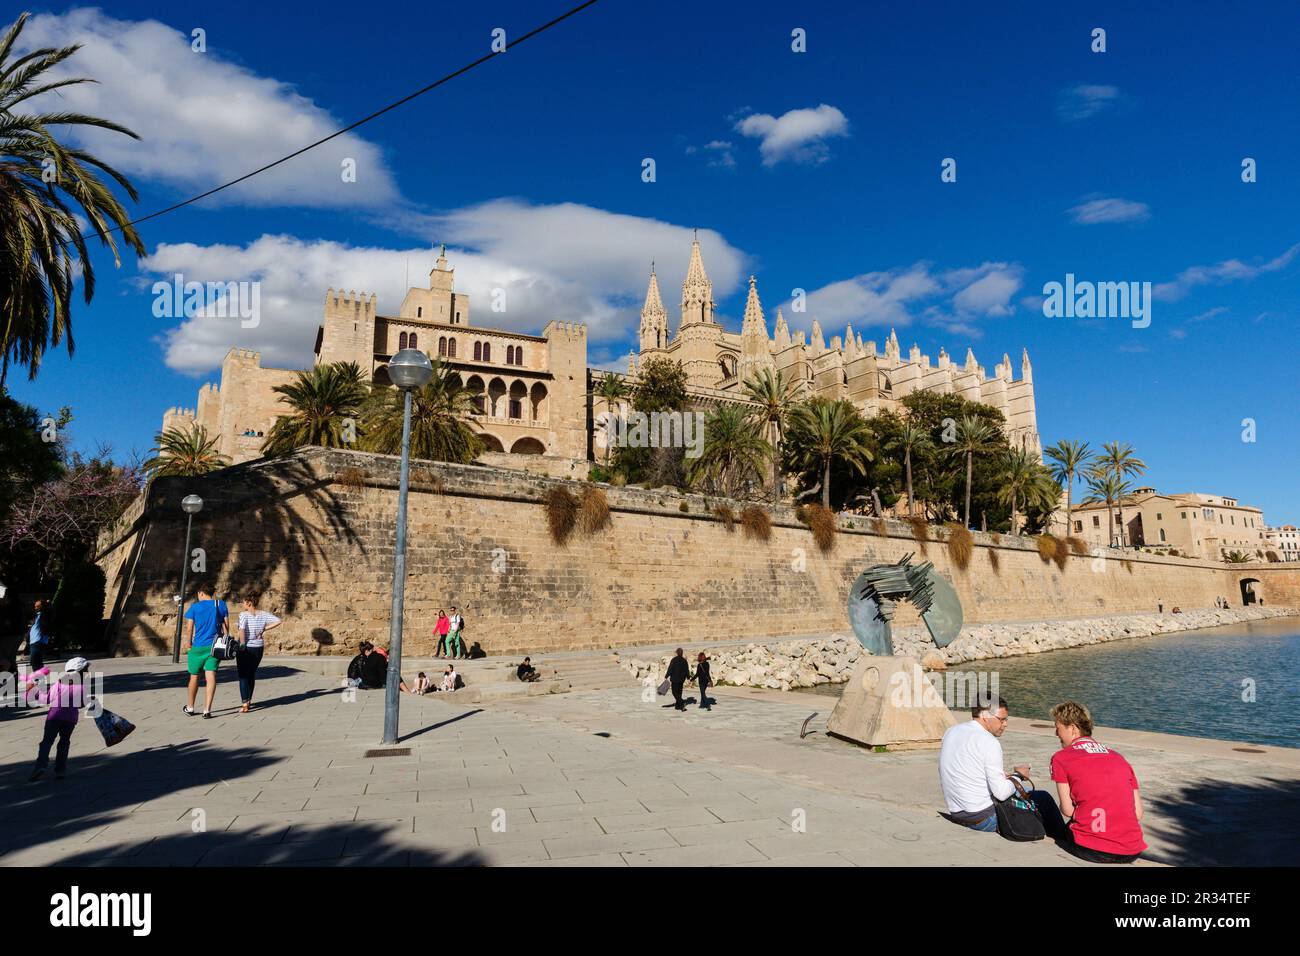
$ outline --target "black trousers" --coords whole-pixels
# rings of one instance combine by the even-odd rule
[[[685,704],[683,698],[683,694],[684,680],[681,681],[675,680],[671,682],[671,688],[672,694],[675,700],[675,708],[681,710],[685,709]]]
[[[33,672],[40,669],[44,666],[44,661],[45,643],[43,642],[33,645],[29,644],[28,650],[29,662],[29,669]]]
[[[707,690],[710,685],[707,682],[699,683],[700,701],[699,705],[701,709],[708,709],[709,705],[709,699],[707,695]]]

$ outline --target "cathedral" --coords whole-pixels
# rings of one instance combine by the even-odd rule
[[[697,238],[692,244],[687,274],[682,286],[681,319],[675,334],[669,335],[669,319],[652,266],[639,329],[639,354],[630,357],[628,375],[635,379],[638,363],[657,356],[679,361],[686,373],[691,394],[707,401],[744,400],[743,383],[765,369],[781,372],[795,384],[797,397],[849,398],[867,418],[896,408],[901,398],[920,389],[952,394],[997,408],[1005,417],[1008,442],[1041,456],[1031,367],[1027,351],[1022,355],[1020,380],[1014,380],[1011,359],[1005,354],[989,377],[968,348],[963,364],[956,364],[942,348],[935,363],[914,344],[903,358],[896,333],[892,329],[881,354],[873,341],[865,341],[848,326],[843,336],[832,336],[828,345],[816,317],[811,324],[810,342],[801,330],[792,334],[781,311],[777,310],[773,334],[770,338],[755,279],[751,275],[740,333],[730,332],[717,322],[710,283]]]

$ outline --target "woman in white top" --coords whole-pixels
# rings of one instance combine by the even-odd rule
[[[280,619],[268,612],[256,608],[260,596],[251,592],[245,596],[238,624],[241,640],[241,645],[236,657],[242,705],[240,713],[250,712],[257,671],[264,653],[264,633],[281,625]]]

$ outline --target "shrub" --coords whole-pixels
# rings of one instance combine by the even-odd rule
[[[585,534],[592,534],[603,529],[610,524],[610,511],[606,496],[603,490],[597,487],[587,487],[582,492],[578,509],[577,524]]]
[[[687,502],[683,501],[679,503],[679,512],[684,513],[689,513],[689,506]]]
[[[998,533],[994,532],[989,534],[990,539],[994,545],[1000,545],[1002,536]]]
[[[947,549],[950,560],[960,570],[966,570],[969,565],[973,550],[973,537],[968,529],[955,522],[950,522],[945,526],[948,530]]]
[[[1050,563],[1055,557],[1057,549],[1057,539],[1049,534],[1041,534],[1036,540],[1038,553],[1041,559],[1045,563]]]
[[[346,488],[353,490],[359,491],[364,488],[366,475],[361,469],[354,467],[346,467],[341,469],[337,472],[336,479],[337,483]]]
[[[846,523],[847,529],[855,529],[857,524],[851,520]]]
[[[571,535],[577,521],[579,502],[572,493],[562,486],[554,485],[545,493],[544,502],[550,534],[554,543],[564,545]]]
[[[1081,538],[1072,536],[1066,539],[1068,545],[1073,554],[1081,556],[1086,556],[1088,552],[1087,542]]]
[[[804,513],[816,544],[822,552],[828,552],[833,549],[835,542],[835,537],[838,527],[836,516],[831,510],[819,504],[804,506]]]
[[[1070,551],[1068,541],[1062,538],[1054,538],[1056,543],[1055,548],[1054,559],[1059,571],[1064,572],[1070,555]]]
[[[1269,550],[1266,554],[1267,559],[1269,562],[1276,563],[1280,561],[1280,557],[1277,552],[1273,550]]]
[[[747,536],[766,542],[770,540],[772,525],[770,515],[763,509],[757,506],[752,505],[743,509],[740,516],[740,522],[743,530]]]
[[[994,572],[997,573],[1000,567],[1000,561],[998,552],[994,549],[989,549],[987,552],[988,558]]]
[[[725,504],[721,504],[714,507],[712,510],[713,515],[723,523],[728,532],[734,532],[736,521],[736,517],[735,513],[731,507]]]
[[[928,524],[924,517],[917,515],[913,515],[903,520],[910,526],[913,535],[920,545],[920,550],[923,555],[927,554],[926,543],[929,539],[928,534]]]
[[[1122,562],[1125,569],[1129,574],[1133,574],[1134,564],[1131,560],[1125,559]]]

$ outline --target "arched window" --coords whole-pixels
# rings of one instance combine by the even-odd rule
[[[474,344],[474,354],[473,356],[475,361],[482,361],[482,353],[483,347],[482,343],[476,341]]]
[[[506,364],[510,365],[514,365],[514,356],[515,348],[512,344],[507,347],[506,360]]]
[[[483,343],[483,361],[487,362],[491,362],[491,347],[490,343]]]
[[[417,318],[423,317],[422,316],[422,307],[417,307]]]
[[[418,348],[417,339],[417,333],[410,333],[408,343],[408,347],[413,349]]]
[[[518,345],[515,349],[515,360],[514,364],[520,366],[524,365],[523,356],[523,347]]]
[[[448,358],[456,358],[456,341],[454,337],[449,339],[448,346]]]
[[[438,353],[440,357],[447,357],[447,340],[445,336],[441,336],[439,339],[439,344]]]
[[[406,332],[402,332],[399,337],[399,350],[407,348],[408,336]]]

